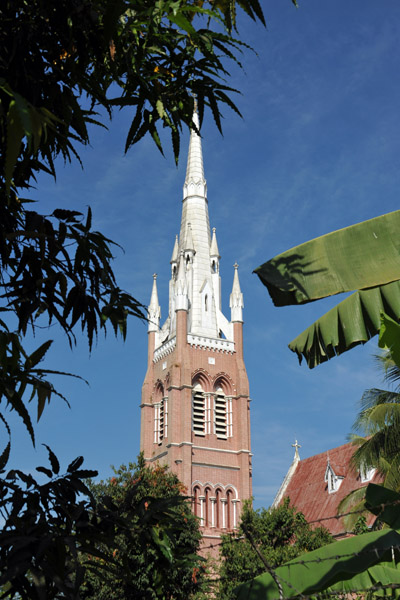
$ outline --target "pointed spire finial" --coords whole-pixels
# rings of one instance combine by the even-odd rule
[[[204,174],[203,160],[201,138],[198,132],[194,129],[192,129],[190,135],[189,149],[187,167],[185,181],[183,191],[183,195],[184,199],[190,196],[199,196],[206,197],[206,182]],[[193,116],[193,122],[199,131],[199,119],[197,111],[197,105],[195,101],[195,108]]]
[[[155,272],[153,275],[153,283],[151,296],[150,303],[148,307],[148,332],[157,332],[159,329],[159,323],[161,316],[161,311],[158,298],[157,285],[156,281],[157,279],[157,275]]]
[[[210,256],[213,257],[217,257],[219,260],[220,256],[217,242],[216,233],[216,229],[217,228],[213,227],[212,232],[213,232],[210,250]]]
[[[239,280],[238,269],[238,265],[235,261],[234,268],[234,276],[232,290],[230,297],[231,319],[232,322],[238,321],[243,323],[243,314],[242,310],[244,306],[243,299],[243,295],[241,291]]]

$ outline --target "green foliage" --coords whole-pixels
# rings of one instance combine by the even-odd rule
[[[43,474],[49,480],[42,485],[30,474],[25,474],[18,470],[11,470],[0,479],[0,515],[4,521],[0,536],[0,582],[1,598],[47,599],[64,597],[69,599],[78,598],[78,590],[82,583],[85,570],[80,561],[80,553],[88,551],[96,555],[100,540],[107,540],[110,527],[110,515],[105,515],[101,518],[95,513],[95,502],[83,480],[98,473],[81,469],[83,458],[78,458],[69,465],[65,475],[59,475],[60,467],[58,461],[49,448],[50,467],[38,467],[37,471]]]
[[[353,530],[354,535],[358,535],[366,533],[370,530],[369,529],[367,525],[366,518],[364,515],[359,515],[354,525]]]
[[[0,166],[8,196],[13,187],[25,186],[34,173],[43,170],[55,174],[54,158],[60,155],[66,160],[77,154],[75,143],[89,143],[88,125],[99,123],[96,108],[103,108],[110,113],[113,107],[133,107],[134,115],[126,141],[126,149],[149,133],[161,151],[157,124],[169,129],[176,158],[179,154],[179,142],[182,123],[192,127],[193,103],[192,94],[196,94],[201,118],[205,105],[210,107],[217,125],[221,129],[219,103],[226,104],[237,110],[227,93],[232,92],[222,79],[229,75],[222,60],[237,61],[235,54],[244,44],[232,37],[232,28],[236,26],[236,1],[218,1],[201,3],[184,0],[161,0],[153,4],[142,0],[59,0],[56,5],[50,0],[5,0],[0,10],[0,28],[3,52],[0,74],[0,97],[2,108],[0,123],[0,133],[5,150]],[[241,0],[237,2],[253,20],[265,21],[258,0]],[[90,103],[82,101],[85,95]]]
[[[361,472],[374,467],[383,477],[383,485],[390,489],[396,490],[400,489],[400,477],[399,473],[400,459],[400,395],[399,391],[400,369],[393,359],[391,351],[387,351],[374,357],[386,383],[395,383],[394,391],[390,391],[377,388],[373,388],[365,391],[360,402],[360,410],[353,425],[353,433],[349,437],[355,446],[355,450],[352,459],[352,464],[355,469]],[[342,500],[338,507],[338,514],[349,512],[354,514],[345,515],[344,520],[347,530],[353,530],[356,524],[359,512],[365,508],[365,499],[366,487],[362,487],[351,492]]]
[[[185,490],[175,475],[162,466],[147,467],[141,454],[137,465],[133,464],[114,469],[115,475],[106,481],[90,484],[90,488],[99,505],[112,510],[129,525],[129,529],[117,531],[114,540],[114,547],[101,547],[103,558],[94,557],[81,592],[81,598],[92,598],[98,600],[118,600],[125,598],[149,600],[168,599],[185,600],[204,586],[202,575],[204,569],[202,560],[197,554],[201,537],[196,517],[192,513],[189,503],[182,494]],[[100,571],[93,570],[100,561],[114,562],[114,570]]]
[[[87,478],[97,475],[97,471],[82,470],[83,458],[79,457],[68,466],[66,474],[60,476],[60,465],[54,453],[48,448],[50,467],[41,466],[36,469],[49,481],[40,483],[31,475],[18,470],[9,471],[0,481],[0,516],[5,521],[0,536],[0,598],[36,600],[59,598],[74,600],[85,598],[107,599],[136,598],[150,599],[189,598],[190,594],[203,586],[202,575],[202,559],[197,556],[200,537],[197,521],[182,493],[182,487],[177,478],[162,467],[148,468],[140,456],[138,466],[121,467],[109,481],[88,485]]]
[[[381,325],[378,346],[390,352],[391,359],[396,366],[400,369],[400,325],[388,315],[383,312],[381,314]]]
[[[246,536],[245,531],[249,532],[266,561],[273,566],[278,566],[292,559],[305,551],[311,551],[332,541],[332,537],[326,529],[321,527],[313,529],[306,522],[304,515],[291,506],[289,499],[285,499],[284,503],[277,508],[269,509],[253,510],[250,503],[245,503],[238,532],[223,536],[221,547],[220,588],[219,592],[221,599],[228,599],[232,598],[233,589],[240,583],[255,577],[265,571],[265,565],[253,548]]]
[[[276,568],[273,573],[267,572],[240,586],[234,592],[234,597],[240,600],[274,600],[279,597],[288,598],[304,597],[325,598],[329,595],[360,597],[366,596],[380,598],[388,596],[398,598],[400,586],[399,548],[400,544],[400,534],[397,530],[400,524],[400,494],[374,484],[369,484],[366,489],[366,504],[369,511],[378,516],[379,520],[392,528],[368,533],[361,533],[355,537],[351,537],[302,555],[287,563]],[[360,522],[360,529],[364,525]]]
[[[389,382],[397,382],[393,391],[376,388],[365,391],[360,402],[360,411],[353,426],[354,433],[351,438],[357,447],[352,458],[353,465],[358,469],[377,468],[384,477],[384,486],[395,490],[400,489],[400,477],[399,473],[400,459],[400,396],[399,389],[400,369],[395,363],[390,351],[376,358],[384,374],[384,381]]]
[[[323,598],[333,595],[344,597],[348,595],[364,594],[369,591],[373,597],[381,598],[387,595],[397,597],[394,587],[400,587],[400,569],[396,563],[399,558],[397,547],[400,543],[400,533],[391,529],[382,531],[367,533],[342,540],[300,556],[293,560],[275,569],[275,576],[280,583],[283,598],[296,598],[300,597]],[[270,573],[265,573],[242,585],[235,590],[233,597],[239,600],[275,600],[280,597],[279,589]]]
[[[400,211],[395,211],[322,236],[295,247],[273,258],[259,267],[255,271],[267,289],[276,306],[307,303],[344,292],[355,291],[290,342],[289,348],[296,353],[301,363],[303,357],[311,368],[368,340],[379,332],[381,325],[381,313],[385,312],[396,321],[400,319],[399,240]]]

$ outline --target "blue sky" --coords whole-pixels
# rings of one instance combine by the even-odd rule
[[[245,305],[245,357],[250,383],[252,418],[253,482],[256,507],[270,505],[295,453],[291,445],[297,437],[302,459],[346,442],[363,390],[382,383],[371,356],[377,349],[373,341],[311,371],[288,350],[287,343],[333,304],[331,300],[301,307],[275,308],[252,270],[266,260],[290,247],[333,230],[398,208],[400,140],[399,116],[400,90],[398,41],[400,37],[400,4],[395,0],[381,2],[304,0],[296,10],[289,0],[274,0],[265,6],[267,30],[242,18],[240,35],[258,51],[243,54],[244,72],[234,67],[230,84],[243,92],[236,100],[245,119],[225,109],[222,138],[207,113],[202,131],[211,225],[216,227],[221,259],[223,310],[229,318],[229,297],[233,275],[233,263],[237,260]],[[131,113],[118,113],[107,131],[93,129],[91,147],[82,151],[84,171],[76,164],[60,166],[57,182],[42,177],[32,197],[40,200],[43,210],[51,212],[56,207],[82,208],[92,206],[95,226],[123,246],[124,252],[116,249],[115,271],[120,285],[146,304],[150,296],[153,272],[157,272],[162,318],[166,318],[170,255],[179,226],[188,137],[183,140],[180,165],[176,169],[170,152],[163,159],[150,139],[144,139],[125,156],[123,150]],[[110,466],[133,461],[139,452],[140,392],[146,368],[147,327],[132,319],[126,343],[101,336],[90,357],[84,337],[71,353],[66,340],[55,329],[37,334],[37,344],[45,335],[54,339],[54,349],[44,364],[82,375],[90,384],[58,377],[58,386],[71,402],[71,410],[56,399],[47,408],[37,428],[38,449],[34,451],[23,428],[14,417],[12,465],[29,470],[46,461],[40,442],[49,444],[65,465],[79,454],[85,455],[85,466],[98,469],[102,477],[110,476]]]

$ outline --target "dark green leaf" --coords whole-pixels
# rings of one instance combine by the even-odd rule
[[[60,472],[60,467],[59,462],[56,456],[49,446],[45,444],[42,445],[46,447],[46,450],[47,448],[49,454],[49,458],[51,465],[53,473],[56,475]]]

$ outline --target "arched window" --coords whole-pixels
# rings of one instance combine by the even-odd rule
[[[205,397],[202,389],[199,383],[193,388],[192,407],[192,429],[194,434],[200,436],[205,436]]]
[[[168,398],[164,396],[164,391],[163,387],[161,383],[159,383],[156,388],[154,396],[154,443],[161,444],[164,439],[167,438],[168,430]]]
[[[210,523],[210,505],[209,507],[210,502],[209,497],[210,499],[210,489],[206,487],[205,492],[205,496],[204,517],[204,523],[206,527],[208,527]]]
[[[227,439],[227,404],[227,400],[223,391],[221,387],[218,387],[215,392],[214,417],[214,423],[215,433],[218,438],[223,439]]]
[[[232,510],[232,491],[228,490],[226,495],[227,497],[227,506],[226,510],[227,512],[226,517],[227,529],[229,530],[233,529]]]
[[[204,299],[205,310],[207,313],[208,309],[208,296],[209,295],[205,294]]]
[[[193,511],[195,516],[199,517],[199,491],[200,491],[198,486],[196,486],[193,491]]]
[[[216,527],[218,530],[221,526],[221,490],[217,488],[216,492],[215,497],[216,495],[215,510],[216,514],[215,515],[215,521]]]

